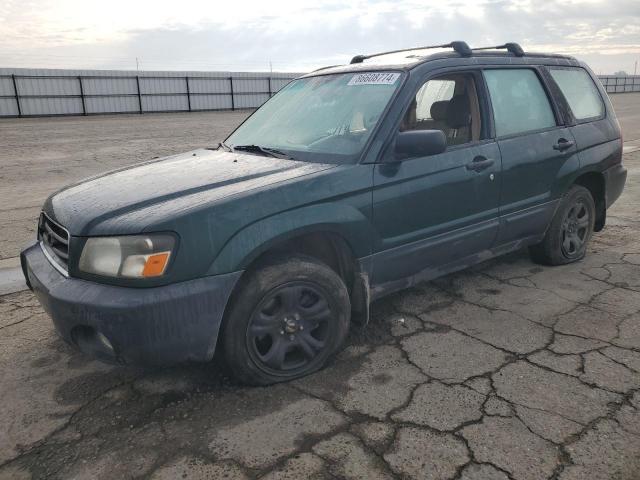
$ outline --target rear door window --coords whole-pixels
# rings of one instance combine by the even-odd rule
[[[494,115],[496,134],[499,137],[554,127],[556,123],[551,105],[544,89],[536,73],[530,69],[485,69],[484,74],[489,91]]]
[[[576,120],[583,120],[600,117],[604,115],[604,105],[598,90],[589,74],[583,68],[556,68],[550,67],[549,70],[552,77],[560,89],[567,101]]]

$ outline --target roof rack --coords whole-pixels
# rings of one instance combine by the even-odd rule
[[[502,45],[489,47],[483,47],[471,49],[474,51],[479,50],[488,50],[505,49],[513,54],[518,57],[522,57],[525,56],[525,53],[521,46],[517,43],[510,42]]]
[[[454,41],[447,44],[411,48],[395,50],[378,53],[367,55],[358,55],[353,57],[350,63],[353,64],[358,63],[362,63],[364,60],[379,56],[403,52],[419,50],[441,48],[452,48],[463,57],[468,57],[472,55],[472,51],[466,42],[462,41]]]
[[[317,72],[319,71],[328,69],[336,67],[341,66],[340,64],[335,64],[337,65],[333,65],[321,67],[310,72],[311,73]]]

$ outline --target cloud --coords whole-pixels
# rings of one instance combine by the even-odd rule
[[[275,70],[304,71],[327,64],[344,63],[354,54],[463,39],[474,45],[488,45],[518,40],[526,49],[574,54],[591,62],[596,70],[632,70],[634,60],[640,56],[640,3],[636,0],[454,0],[446,2],[359,0],[352,2],[318,0],[312,3],[290,0],[263,2],[235,0],[222,3],[202,0],[183,0],[179,3],[119,0],[100,2],[73,0],[4,0],[0,13],[0,29],[4,32],[0,49],[0,64],[10,65],[101,68],[131,68],[138,56],[144,69],[265,70],[271,62]]]

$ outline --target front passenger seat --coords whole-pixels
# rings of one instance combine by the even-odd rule
[[[442,130],[448,137],[448,123],[447,121],[448,109],[450,101],[446,100],[441,101],[437,101],[433,103],[430,109],[430,115],[432,119],[430,129],[435,129]]]
[[[447,136],[449,145],[455,145],[467,143],[471,140],[471,117],[469,97],[465,94],[457,94],[448,102],[446,120],[449,130]]]

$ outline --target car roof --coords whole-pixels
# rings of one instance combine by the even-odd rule
[[[500,46],[477,49],[470,49],[465,42],[451,42],[451,44],[434,47],[420,47],[355,57],[350,64],[329,66],[321,68],[302,76],[301,78],[322,75],[341,73],[398,70],[409,71],[428,63],[439,60],[458,60],[463,59],[474,65],[491,64],[517,64],[521,65],[536,64],[547,64],[573,66],[581,65],[573,56],[546,53],[524,52],[516,43],[509,43]],[[434,53],[418,54],[419,50],[426,50],[436,48],[440,50]],[[463,51],[457,48],[453,52],[449,47],[453,44],[463,44]],[[508,49],[507,46],[516,46]],[[501,50],[507,47],[507,51]],[[375,61],[369,62],[370,58]]]

